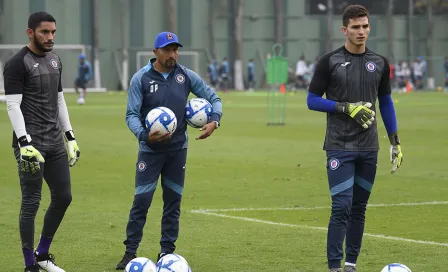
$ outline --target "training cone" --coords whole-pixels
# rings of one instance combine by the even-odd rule
[[[280,92],[281,94],[285,94],[286,92],[285,84],[281,84],[280,87]]]
[[[407,80],[406,87],[406,93],[410,93],[412,91],[412,87],[410,82],[408,81]]]

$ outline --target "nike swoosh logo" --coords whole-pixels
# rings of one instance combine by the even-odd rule
[[[340,65],[344,67],[350,64],[350,62],[346,62]]]

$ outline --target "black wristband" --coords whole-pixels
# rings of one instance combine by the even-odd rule
[[[348,107],[348,103],[344,102],[345,103],[337,102],[336,105],[336,112],[343,113],[347,113]]]
[[[65,132],[65,136],[68,142],[69,141],[74,141],[75,139],[75,138],[74,134],[72,130],[67,131]]]
[[[31,137],[27,137],[27,135],[23,136],[18,139],[19,146],[21,147],[31,145]]]
[[[396,132],[388,136],[390,141],[390,144],[393,145],[400,145],[400,141],[398,136]]]

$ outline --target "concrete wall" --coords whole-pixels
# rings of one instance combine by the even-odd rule
[[[0,15],[0,43],[9,44],[27,44],[25,32],[29,14],[35,11],[44,10],[52,14],[57,19],[57,44],[92,44],[91,16],[92,12],[92,0],[3,0],[3,9]],[[285,0],[284,5],[285,14],[284,29],[284,54],[287,58],[290,66],[294,67],[301,54],[305,55],[307,60],[314,60],[316,56],[324,53],[327,29],[327,19],[321,15],[311,16],[305,14],[305,0]],[[244,13],[243,46],[243,58],[245,66],[248,59],[253,58],[256,64],[257,79],[261,79],[263,57],[270,52],[275,39],[274,12],[274,0],[245,0]],[[136,70],[135,52],[142,49],[151,50],[155,35],[159,32],[168,30],[167,11],[163,0],[131,0],[129,6],[129,11],[124,17],[127,30],[130,49],[130,59],[129,72],[131,76]],[[181,50],[196,50],[200,52],[201,65],[198,72],[205,76],[207,59],[211,57],[208,18],[210,0],[173,0],[176,11],[176,31],[185,48]],[[117,89],[119,81],[114,57],[118,56],[121,45],[121,32],[120,17],[122,12],[120,0],[99,0],[99,9],[98,14],[102,85],[110,89]],[[235,0],[213,0],[215,19],[215,39],[217,59],[220,60],[225,56],[233,57],[234,52],[230,37],[233,30],[232,19],[227,15]],[[442,58],[448,54],[448,33],[445,29],[448,24],[448,16],[435,16],[434,31],[433,62],[437,83],[443,81]],[[387,55],[387,38],[385,16],[371,16],[372,30],[368,46],[380,54]],[[406,59],[411,55],[406,48],[406,16],[394,16],[394,54],[396,59]],[[414,32],[415,39],[413,56],[426,55],[426,19],[417,17]],[[68,85],[76,75],[76,52],[66,52],[61,54],[64,65],[64,80]],[[334,15],[333,31],[334,35],[333,49],[343,45],[344,37],[340,31],[341,19]],[[192,65],[191,58],[182,58],[187,67]]]

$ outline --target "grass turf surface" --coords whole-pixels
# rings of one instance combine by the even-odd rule
[[[287,117],[285,126],[267,126],[266,99],[264,93],[251,93],[220,93],[224,107],[222,126],[206,141],[194,141],[199,131],[189,128],[190,142],[177,252],[186,258],[194,271],[214,272],[229,271],[326,271],[326,229],[330,212],[330,200],[325,167],[325,154],[322,148],[325,131],[325,114],[309,111],[306,106],[304,92],[287,96]],[[404,157],[403,167],[394,175],[390,174],[388,142],[383,124],[378,113],[380,146],[377,176],[370,203],[387,205],[367,208],[366,234],[358,266],[358,271],[369,272],[380,271],[387,263],[398,262],[408,265],[414,272],[444,271],[448,265],[448,235],[446,231],[448,207],[448,174],[446,155],[448,143],[447,109],[448,95],[441,93],[413,93],[394,96]],[[66,94],[71,119],[82,154],[77,166],[71,169],[73,201],[55,238],[51,250],[57,257],[56,262],[67,271],[113,271],[124,251],[125,227],[133,198],[135,165],[137,158],[137,142],[125,123],[126,96],[122,93],[88,94],[86,105],[78,106],[74,94]],[[11,147],[11,126],[4,106],[0,110],[0,156],[2,164],[0,179],[0,239],[1,271],[20,271],[23,267],[18,228],[18,216],[20,205],[20,191],[15,163]],[[160,226],[162,209],[161,190],[159,183],[148,218],[138,255],[154,260],[159,250]],[[49,203],[49,190],[44,184],[42,201],[36,220],[36,243],[41,229],[44,213]],[[391,206],[399,203],[417,203],[412,206]],[[220,209],[217,211],[196,211],[205,209]]]

